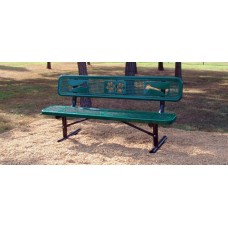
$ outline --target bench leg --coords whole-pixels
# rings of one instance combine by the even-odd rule
[[[167,139],[167,136],[163,136],[161,140],[159,142],[158,139],[158,125],[156,124],[148,124],[150,128],[151,126],[153,129],[153,140],[154,148],[149,152],[152,153],[156,153],[160,147],[164,144]]]
[[[84,121],[88,119],[87,118],[85,119],[79,120],[72,123],[67,124],[67,117],[60,117],[58,118],[62,118],[62,124],[63,134],[63,138],[59,140],[58,141],[58,142],[62,142],[62,141],[67,139],[71,136],[78,134],[81,130],[82,129],[78,129],[72,132],[68,135],[67,127],[69,127],[70,126]]]
[[[63,134],[63,138],[67,138],[67,118],[66,117],[62,117],[62,124]]]
[[[158,145],[158,125],[156,124],[154,124],[152,125],[153,129],[153,135],[154,133],[153,137],[154,145],[156,148]]]

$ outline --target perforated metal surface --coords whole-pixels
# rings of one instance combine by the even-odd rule
[[[173,101],[179,101],[182,97],[182,82],[179,78],[173,77],[156,77],[152,76],[146,77],[142,76],[138,77],[114,76],[84,76],[64,75],[59,78],[58,85],[58,91],[59,95],[64,96],[89,97],[112,98],[123,99],[146,100]]]
[[[120,110],[115,110],[91,108],[72,107],[68,106],[51,106],[42,110],[42,114],[48,115],[52,115],[70,117],[83,118],[100,119],[115,120],[119,121],[140,122],[145,123],[166,124],[170,124],[175,121],[176,117],[176,115],[175,114],[165,113],[160,114],[156,112],[144,112],[140,111]]]

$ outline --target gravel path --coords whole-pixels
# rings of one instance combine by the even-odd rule
[[[215,164],[228,165],[228,133],[220,133],[189,131],[179,130],[171,128],[159,128],[160,137],[165,134],[168,136],[168,140],[156,154],[149,154],[148,151],[151,147],[151,138],[147,135],[141,132],[135,130],[121,123],[104,121],[89,120],[70,127],[69,132],[81,127],[81,130],[79,134],[61,142],[56,141],[62,137],[61,120],[49,119],[40,119],[22,128],[18,128],[2,134],[0,134],[0,164],[68,164],[163,164],[191,165],[208,164]],[[146,124],[140,126],[147,128]]]

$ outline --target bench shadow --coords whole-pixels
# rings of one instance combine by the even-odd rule
[[[99,164],[102,164],[102,158],[105,165],[107,163],[110,161],[110,164],[114,164],[143,165],[228,165],[228,157],[220,151],[216,151],[215,148],[211,149],[207,149],[207,152],[204,151],[205,146],[204,144],[200,145],[200,144],[193,146],[189,146],[186,152],[186,145],[176,144],[169,141],[163,145],[161,149],[155,154],[149,153],[148,146],[149,142],[147,140],[140,142],[146,146],[144,148],[135,146],[133,147],[127,143],[124,145],[115,142],[111,143],[109,142],[97,141],[91,144],[82,143],[75,139],[70,139],[70,148],[73,160],[75,155],[76,157],[78,152],[86,154],[86,156],[92,155],[96,155],[96,158],[100,159]],[[89,162],[85,162],[85,164],[95,164],[98,162],[92,160]],[[200,151],[196,153],[192,153],[191,150]],[[119,137],[125,138],[124,134]]]
[[[69,139],[69,145],[72,155],[77,155],[78,152],[90,155],[100,154],[104,159],[104,163],[112,159],[115,164],[115,160],[118,156],[118,163],[129,164],[153,164],[188,165],[205,165],[209,164],[214,165],[224,165],[228,164],[228,155],[224,154],[222,149],[217,149],[216,146],[209,147],[206,141],[199,141],[195,142],[195,136],[192,137],[192,141],[186,136],[184,137],[180,135],[178,137],[169,133],[166,134],[166,130],[164,128],[160,130],[160,134],[159,138],[161,138],[164,134],[168,136],[168,140],[155,155],[148,152],[153,146],[151,137],[143,133],[133,129],[120,123],[115,125],[107,122],[99,121],[94,120],[93,123],[84,123],[77,127],[82,129],[82,134]],[[84,141],[83,144],[79,139],[80,137],[84,138],[88,138],[88,142]],[[147,130],[146,124],[135,124]],[[221,148],[225,148],[225,143],[221,144]],[[218,135],[216,140],[220,138]],[[222,137],[226,138],[226,136],[220,136]]]
[[[155,154],[148,153],[148,149],[137,148],[129,146],[124,146],[117,143],[101,143],[101,142],[90,144],[92,145],[83,144],[77,141],[69,140],[75,145],[70,147],[71,152],[72,156],[72,161],[78,152],[83,153],[87,155],[95,155],[101,160],[97,163],[101,164],[103,161],[105,165],[108,163],[113,164],[138,165],[228,165],[228,158],[224,159],[225,158],[218,159],[215,154],[211,153],[191,155],[185,152],[185,148],[182,148],[181,145],[177,145],[177,150],[171,150],[165,145]],[[86,159],[84,164],[95,164],[98,162],[96,161],[87,162]],[[183,149],[178,148],[179,146]]]
[[[90,145],[81,143],[76,140],[72,139],[68,139],[75,146],[70,146],[70,150],[76,151],[72,153],[77,154],[77,148],[81,152],[87,154],[99,154],[106,157],[106,158],[110,159],[117,156],[122,157],[129,158],[133,158],[140,161],[141,157],[146,155],[149,156],[149,151],[145,148],[146,149],[137,148],[129,146],[124,146],[120,144],[116,143],[107,143],[99,142],[93,143]]]
[[[120,122],[116,121],[107,121],[97,120],[88,120],[78,125],[73,126],[69,128],[69,134],[74,131],[79,132],[78,134],[68,138],[67,140],[82,151],[86,153],[99,153],[99,150],[97,151],[98,148],[105,148],[109,151],[115,152],[115,155],[121,155],[125,151],[127,157],[132,157],[133,154],[137,154],[138,157],[141,154],[150,151],[146,147],[152,147],[152,137],[142,132],[135,130],[128,126]],[[87,144],[88,143],[83,144],[77,139],[81,137],[87,137],[93,141],[90,146],[91,141]],[[133,143],[137,143],[136,142],[140,145],[144,144],[145,148],[136,147],[132,147],[129,142]],[[119,137],[124,140],[124,144],[109,141],[115,139],[114,140],[118,141],[119,140],[114,138]],[[148,130],[151,131],[146,124],[136,124],[136,125]],[[143,136],[145,139],[138,141],[137,136]],[[109,152],[105,153],[107,157],[112,156]],[[126,134],[128,131],[130,135]]]

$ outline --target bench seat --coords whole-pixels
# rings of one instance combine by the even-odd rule
[[[57,106],[50,106],[42,110],[42,114],[63,117],[87,118],[92,119],[100,119],[113,120],[120,121],[139,122],[143,123],[164,124],[169,124],[173,123],[176,119],[176,115],[171,113],[164,113],[150,112],[126,110],[112,110],[108,109],[88,108],[77,107],[65,106],[61,106],[55,105]]]

